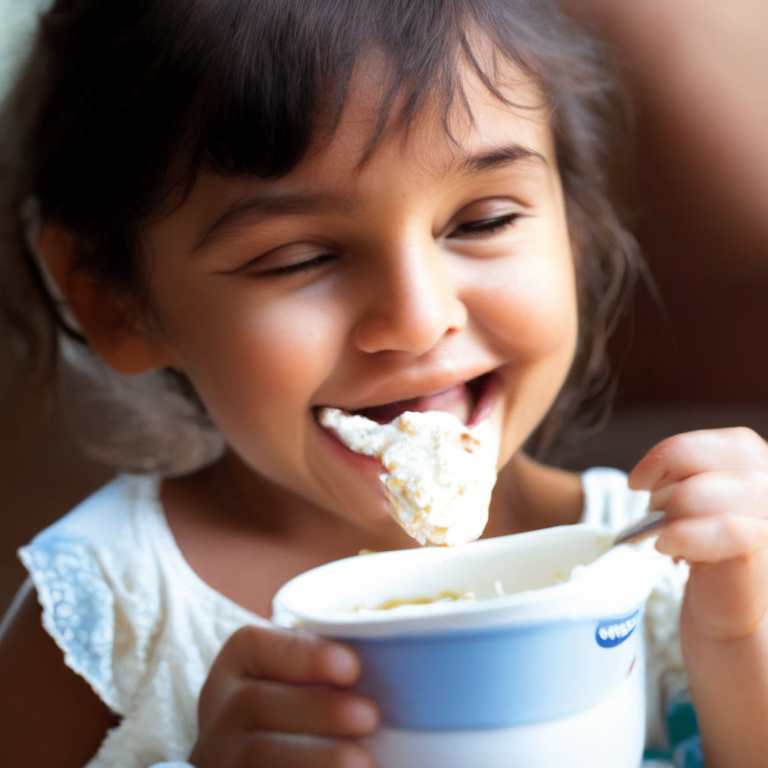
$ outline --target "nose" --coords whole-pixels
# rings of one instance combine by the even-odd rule
[[[358,348],[367,353],[394,351],[421,354],[431,349],[445,336],[465,328],[467,320],[467,310],[459,295],[457,286],[451,276],[447,261],[449,257],[433,242],[396,245],[373,256],[366,271],[365,303],[354,330],[354,339]]]

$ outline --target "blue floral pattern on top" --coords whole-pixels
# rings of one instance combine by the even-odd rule
[[[65,655],[67,665],[87,680],[105,703],[118,714],[122,714],[118,695],[113,678],[112,653],[114,642],[114,616],[113,595],[94,558],[89,556],[87,544],[79,538],[52,534],[36,538],[34,545],[20,549],[19,555],[30,574],[43,610],[43,624]]]

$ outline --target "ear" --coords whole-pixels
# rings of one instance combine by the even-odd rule
[[[42,224],[36,237],[37,252],[49,274],[67,301],[90,345],[106,364],[119,373],[132,375],[170,366],[172,362],[170,351],[161,341],[149,333],[145,323],[141,319],[134,302],[112,287],[105,284],[86,271],[76,266],[77,237],[69,230],[55,223],[48,222]]]

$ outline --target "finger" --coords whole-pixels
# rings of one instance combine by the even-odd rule
[[[259,733],[254,735],[249,741],[240,765],[245,768],[376,768],[373,758],[361,745],[347,741],[335,741],[309,736],[301,736]]]
[[[768,470],[768,444],[751,429],[739,427],[729,429],[697,431],[674,436],[663,441],[650,450],[629,475],[629,486],[634,489],[653,491],[672,482],[680,481],[700,472],[726,470]]]
[[[719,563],[738,558],[751,558],[768,546],[768,521],[739,515],[721,514],[703,517],[683,518],[671,521],[662,530],[656,543],[656,548],[661,552],[676,558],[683,558],[690,563]]]
[[[233,727],[243,730],[257,730],[309,734],[332,737],[359,737],[373,733],[379,726],[378,710],[372,701],[354,694],[329,688],[290,685],[262,680],[251,680],[240,686],[230,698],[221,714],[221,719]]]
[[[718,471],[696,474],[684,480],[671,483],[653,492],[649,502],[649,510],[664,510],[669,518],[700,516],[729,513],[752,517],[768,517],[768,472],[751,470],[745,471]]]
[[[237,631],[228,642],[226,663],[232,664],[242,677],[261,678],[290,683],[323,684],[346,686],[354,684],[360,675],[360,664],[355,653],[346,646],[309,635],[285,630],[248,626]]]

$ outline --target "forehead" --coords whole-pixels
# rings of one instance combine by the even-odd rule
[[[404,106],[395,102],[382,122],[382,93],[380,65],[371,56],[355,68],[340,118],[331,131],[320,133],[301,162],[294,170],[297,176],[322,170],[328,177],[364,178],[371,166],[394,163],[407,163],[414,174],[440,178],[453,170],[461,171],[463,159],[484,154],[489,151],[518,147],[521,161],[528,152],[530,160],[543,159],[554,168],[556,164],[548,111],[538,85],[512,65],[500,67],[493,84],[496,94],[466,65],[460,69],[461,78],[452,95],[450,104],[436,94],[430,97],[409,120],[403,120]]]

